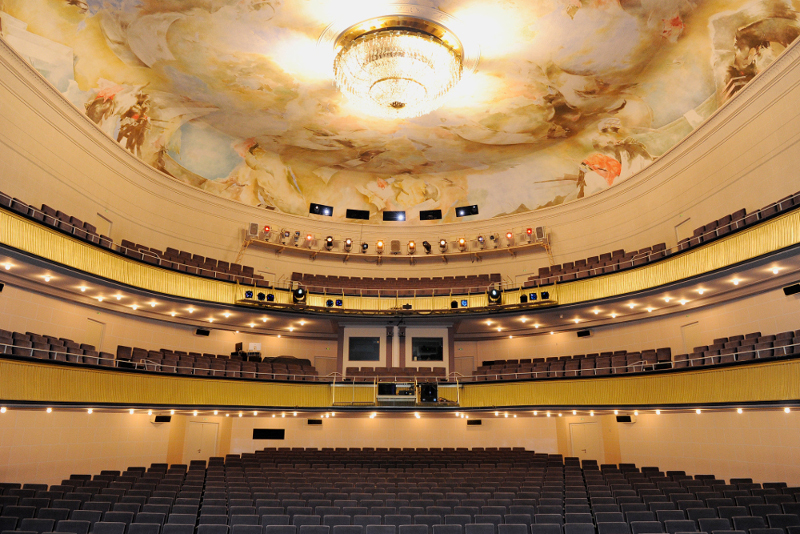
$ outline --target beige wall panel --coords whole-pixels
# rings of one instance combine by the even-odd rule
[[[131,466],[149,466],[152,462],[167,462],[167,451],[170,439],[170,424],[151,424],[147,414],[66,412],[47,413],[42,409],[34,411],[10,410],[0,416],[0,480],[8,482],[58,484],[72,474],[98,474],[102,470],[123,470]]]
[[[799,46],[793,46],[762,75],[688,138],[645,171],[609,191],[581,201],[528,214],[472,223],[365,226],[281,215],[223,200],[183,185],[148,168],[103,135],[3,44],[0,48],[0,155],[4,165],[0,189],[35,205],[46,203],[100,226],[98,214],[113,221],[113,239],[125,238],[159,248],[170,246],[229,261],[235,260],[246,223],[253,221],[310,232],[318,236],[358,237],[363,227],[363,241],[454,238],[541,225],[550,227],[556,263],[585,257],[618,248],[634,250],[659,242],[674,243],[674,226],[690,217],[700,225],[743,207],[753,211],[798,189],[785,173],[800,159],[800,139],[796,134],[800,94],[796,87],[800,79]],[[485,259],[479,266],[459,260],[448,264],[420,262],[410,270],[408,264],[386,261],[381,267],[355,258],[348,263],[348,276],[433,276],[501,272],[508,281],[533,272],[548,262],[542,252],[513,258],[502,255]],[[308,258],[287,254],[277,257],[270,251],[249,248],[243,261],[270,278],[285,279],[293,270],[335,275],[342,271],[341,261],[319,258],[312,264]]]

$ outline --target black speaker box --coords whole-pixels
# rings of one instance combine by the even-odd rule
[[[786,296],[788,296],[800,293],[800,283],[790,286],[782,288]]]
[[[435,384],[420,384],[420,402],[429,403],[433,403],[438,402],[438,386]]]
[[[158,423],[170,423],[171,421],[171,416],[169,415],[156,415],[153,421],[153,422]]]
[[[203,336],[208,337],[210,334],[210,330],[202,329],[203,328],[198,328],[195,333],[195,335],[199,336]]]
[[[632,421],[631,416],[629,415],[617,415],[615,420],[619,423],[631,423]]]
[[[527,303],[528,301],[528,296],[524,294],[519,296],[520,303]]]
[[[467,420],[467,426],[478,426],[482,425],[482,420],[474,419],[476,420]]]
[[[589,330],[580,330],[582,331],[577,331],[577,337],[579,338],[590,337],[591,335],[591,331]]]

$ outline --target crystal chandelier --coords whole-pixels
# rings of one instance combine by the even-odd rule
[[[429,113],[439,107],[448,93],[461,79],[463,68],[459,44],[455,38],[445,30],[426,21],[410,19],[401,21],[393,20],[367,26],[367,31],[351,31],[337,45],[338,50],[334,62],[334,73],[337,85],[360,108],[369,114],[388,119],[412,118]]]

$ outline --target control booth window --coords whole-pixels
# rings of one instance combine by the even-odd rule
[[[349,361],[361,361],[376,362],[380,361],[380,337],[349,337],[349,354],[348,352]]]
[[[412,361],[443,361],[443,338],[415,337],[412,340]]]

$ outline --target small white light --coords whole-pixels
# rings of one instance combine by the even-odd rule
[[[706,291],[706,289],[702,288],[700,288],[696,291],[701,295],[703,295]]]
[[[551,413],[548,411],[546,415],[547,417],[551,417]]]
[[[460,416],[460,413],[459,412],[455,412],[455,416],[458,417]]]
[[[660,415],[661,414],[661,410],[658,409],[655,411],[656,415]]]
[[[790,413],[791,411],[792,410],[788,407],[785,407],[784,410],[785,413]]]
[[[227,413],[226,412],[225,416],[228,417],[231,415]]]
[[[266,317],[262,317],[261,321],[262,319],[262,323],[263,321],[264,323],[268,320],[267,319]]]
[[[6,407],[0,407],[0,413],[6,413],[7,409]]]
[[[93,409],[91,408],[90,407],[87,411],[88,414],[92,414],[93,413]]]
[[[294,327],[290,327],[287,329],[291,332],[295,331],[294,330]]]
[[[635,410],[634,413],[635,416],[638,416],[639,414],[638,410]]]
[[[577,410],[573,410],[572,413],[573,415],[577,415]]]
[[[10,270],[12,266],[12,264],[10,263],[5,263],[4,266],[6,270]]]
[[[153,411],[152,410],[148,410],[148,415],[152,415],[153,413]]]
[[[281,338],[281,337],[280,333],[278,336],[277,334],[277,338]]]
[[[486,323],[487,325],[491,326],[493,324],[491,320],[487,320]]]
[[[517,418],[517,415],[515,414],[514,413],[513,418]]]
[[[417,419],[420,419],[421,417],[419,413],[416,413],[414,414]]]
[[[335,417],[336,413],[335,412],[331,412],[331,417]],[[296,413],[295,414],[296,416]]]
[[[738,286],[741,281],[740,279],[736,278],[735,277],[732,281],[732,283],[734,286]]]
[[[497,410],[494,414],[495,416],[499,416],[499,412]]]
[[[306,321],[302,320],[300,322],[299,320],[299,324],[302,326],[304,326],[306,323]]]
[[[46,410],[46,413],[52,413],[52,408],[48,407]]]
[[[538,416],[538,411],[534,411],[533,414],[534,416]]]
[[[241,418],[243,415],[243,413],[241,412],[239,412],[238,416]]]
[[[619,413],[619,411],[618,410],[614,410],[614,415],[618,415]]]
[[[634,303],[631,303],[628,305],[630,309],[634,309],[635,305]]]
[[[88,288],[86,286],[83,286],[79,287],[79,288],[81,292],[85,292]]]
[[[522,317],[521,320],[521,321],[523,324],[527,322],[527,318],[526,317]]]
[[[647,307],[649,308],[646,308],[646,310],[648,313],[652,313],[654,310],[655,309],[651,307]]]
[[[173,409],[174,410],[170,410],[170,414],[173,415],[175,414],[175,410]]]
[[[104,298],[105,297],[100,296],[98,298],[97,296],[97,300],[100,302],[103,302]]]
[[[513,336],[511,335],[510,334],[509,339],[513,339]]]
[[[250,328],[254,328],[255,326],[255,324],[253,323],[251,323],[248,325]]]
[[[772,273],[775,275],[779,274],[779,273],[781,269],[779,267],[775,267],[771,269]],[[7,269],[9,268],[8,263],[6,267]]]
[[[198,411],[196,409],[194,412],[193,410],[193,415],[196,416],[198,415]]]
[[[664,297],[665,302],[669,303],[672,299],[671,297]]]
[[[254,416],[257,416],[258,414],[257,410],[256,412],[255,410],[253,413]]]
[[[509,416],[507,412],[504,414],[505,419],[506,418],[508,418],[508,416]]]
[[[226,318],[228,318],[232,315],[227,311],[223,313],[223,316]]]
[[[595,309],[594,311],[593,309],[593,313],[596,315],[597,315],[601,312],[600,311],[599,309]]]
[[[132,308],[135,312],[138,309],[138,305],[134,304],[133,306],[132,304]]]
[[[465,418],[468,419],[469,419],[469,415],[466,415]]]
[[[738,408],[737,411],[738,414],[742,414],[743,413],[743,409],[742,408]]]
[[[215,322],[214,321],[214,318],[210,318],[207,320],[211,323]]]
[[[678,302],[682,305],[688,304],[687,303],[688,301],[684,299],[682,299]]]
[[[153,302],[150,302],[150,306],[153,307],[155,307],[157,303],[155,301],[151,301]]]
[[[196,310],[192,307],[188,308],[187,310],[190,314],[194,312]]]
[[[550,331],[550,335],[554,335],[555,332],[554,331]]]
[[[696,414],[701,414],[701,409],[696,409]]]
[[[280,417],[285,418],[285,412],[280,415],[282,416]]]
[[[214,416],[218,415],[219,411],[218,413],[218,410],[214,410],[213,413],[213,415],[216,415]]]
[[[272,414],[272,418],[275,418],[277,416],[274,414]]]
[[[574,322],[577,324],[581,321],[579,320],[581,319],[577,318],[573,320],[575,321]]]
[[[115,295],[116,300],[121,300],[122,296],[121,294],[116,294],[118,295]]]
[[[561,416],[564,414],[560,413],[558,415],[559,417],[563,417]]]
[[[295,417],[299,414],[297,412],[293,412],[293,416]]]
[[[594,417],[594,411],[590,411],[590,416],[593,417]]]
[[[618,316],[617,315],[616,313],[612,313],[611,316],[612,319],[614,319]]]
[[[534,328],[538,329],[540,326],[539,324],[534,324]]]
[[[48,282],[51,280],[51,276],[49,275],[45,275],[44,278],[45,281]]]

